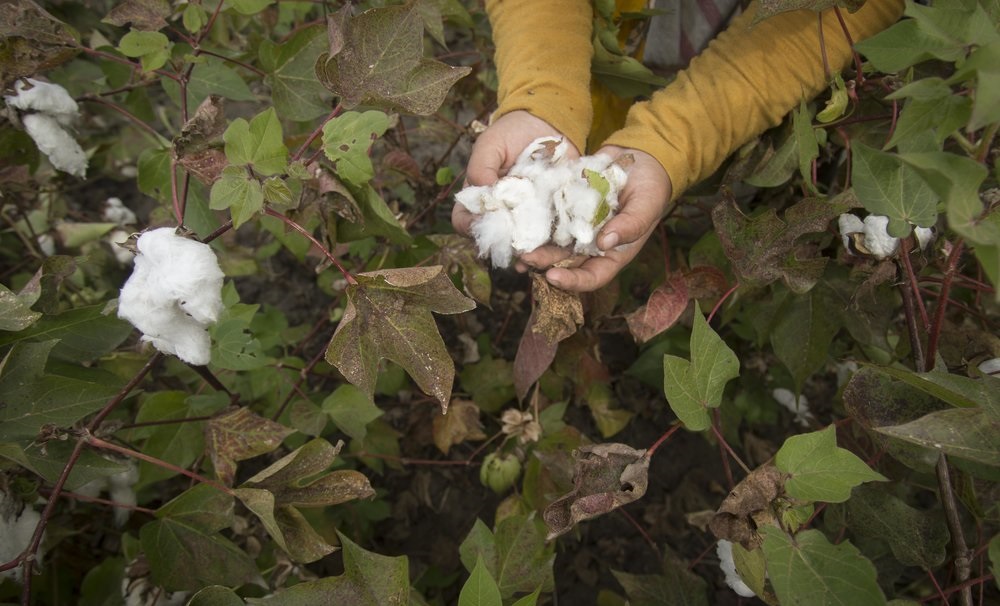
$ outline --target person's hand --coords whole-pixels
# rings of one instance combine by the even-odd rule
[[[491,124],[478,138],[474,145],[467,169],[466,178],[468,184],[479,186],[492,184],[505,175],[514,164],[522,151],[535,139],[548,136],[563,137],[561,133],[546,122],[525,111],[519,110],[504,115]],[[472,222],[477,216],[460,204],[454,204],[452,218],[453,226],[458,233],[468,236]],[[579,152],[570,142],[566,157],[571,158],[579,158]]]
[[[619,211],[603,228],[597,238],[598,246],[606,255],[595,257],[575,257],[569,263],[571,267],[551,267],[557,263],[573,257],[572,251],[554,246],[545,246],[520,256],[518,269],[524,269],[524,265],[547,270],[545,275],[550,284],[565,290],[582,292],[596,290],[609,282],[637,255],[656,227],[667,208],[672,189],[669,177],[660,163],[646,152],[607,145],[598,152],[616,158],[624,154],[632,154],[636,161],[629,170],[627,183],[619,194]]]

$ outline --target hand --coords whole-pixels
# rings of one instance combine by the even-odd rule
[[[513,165],[522,151],[535,139],[548,136],[563,137],[561,133],[546,122],[525,111],[519,110],[504,115],[498,119],[479,136],[473,148],[467,169],[466,179],[469,185],[490,185],[506,174]],[[451,222],[458,233],[469,236],[471,224],[476,216],[460,204],[454,204]],[[568,158],[579,158],[579,151],[569,142]]]
[[[656,227],[667,208],[671,196],[672,186],[668,175],[660,163],[646,152],[614,146],[607,146],[598,151],[614,158],[627,153],[634,155],[635,162],[629,170],[627,183],[619,194],[620,210],[603,228],[597,238],[598,246],[606,255],[598,257],[581,257],[575,267],[550,267],[554,264],[574,256],[571,250],[553,246],[545,246],[520,256],[519,263],[541,269],[547,268],[546,279],[556,287],[571,291],[593,291],[607,284],[637,255]]]

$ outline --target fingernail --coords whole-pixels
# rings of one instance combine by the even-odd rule
[[[563,287],[563,283],[557,278],[550,277],[549,275],[546,275],[546,278],[549,283],[553,286],[558,287],[556,288],[561,288]]]
[[[618,245],[620,239],[618,233],[612,232],[603,237],[603,244],[602,248],[605,250],[611,249]]]

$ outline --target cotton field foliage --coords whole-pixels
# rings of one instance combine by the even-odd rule
[[[206,244],[177,235],[173,228],[161,228],[143,233],[136,242],[137,251],[133,272],[121,290],[118,306],[118,315],[131,323],[143,333],[142,339],[149,342],[161,352],[173,354],[192,365],[206,365],[210,360],[211,341],[206,328],[216,322],[223,308],[221,292],[224,275],[212,249]]]
[[[456,194],[456,201],[478,216],[470,227],[481,257],[490,257],[495,267],[507,267],[515,254],[523,254],[549,243],[572,248],[579,254],[600,255],[595,236],[619,208],[618,195],[628,179],[625,166],[629,161],[615,160],[603,154],[572,159],[568,157],[569,143],[561,138],[546,137],[534,140],[521,154],[507,175],[491,185],[466,187]]]
[[[49,160],[54,168],[81,178],[85,176],[88,165],[88,160],[86,154],[69,130],[79,118],[79,109],[77,103],[61,85],[30,79],[20,80],[15,85],[16,94],[4,97],[7,105],[22,111],[21,120],[26,132],[33,140],[38,148]]]

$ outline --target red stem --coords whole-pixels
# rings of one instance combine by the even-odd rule
[[[658,438],[656,442],[648,448],[645,455],[647,458],[651,458],[655,451],[673,435],[677,431],[683,426],[679,423],[675,423],[663,434]]]
[[[325,118],[310,135],[307,139],[296,151],[291,157],[292,162],[299,160],[312,143],[320,136],[326,123],[340,115],[343,110],[342,104],[338,104]]]
[[[159,133],[151,126],[137,117],[126,109],[117,104],[98,97],[86,96],[78,98],[81,101],[90,102],[105,106],[121,114],[131,121],[136,126],[152,135],[158,143],[161,139]]]
[[[863,84],[865,79],[864,76],[860,57],[854,49],[854,41],[841,12],[838,7],[834,6],[833,9],[836,16],[841,26],[843,32],[851,50],[855,65],[856,73],[856,79],[859,86]]]
[[[709,324],[711,322],[717,312],[720,308],[723,303],[739,288],[740,284],[737,282],[725,293],[722,296],[713,308],[710,313],[706,320]]]
[[[928,370],[933,369],[946,310],[949,302],[949,296],[952,282],[957,271],[957,265],[964,247],[964,241],[960,238],[954,245],[947,259],[946,271],[943,278],[932,327],[929,333],[926,357],[926,365]]]
[[[186,476],[199,482],[207,484],[231,496],[235,493],[231,489],[215,481],[163,460],[152,457],[143,453],[120,446],[93,436],[94,435],[87,433],[82,440],[93,447],[117,452],[126,456],[144,461],[157,466]]]
[[[171,156],[170,169],[170,176],[171,196],[173,209],[176,221],[179,226],[183,225],[184,215],[184,210],[181,203],[178,190],[178,186],[176,172],[176,158]]]
[[[337,267],[349,284],[357,284],[357,280],[350,272],[346,270],[336,257],[321,243],[311,234],[297,223],[286,216],[268,207],[265,210],[265,214],[279,219],[308,239]]]

